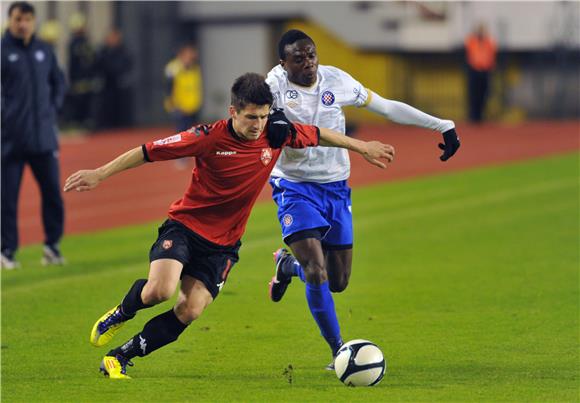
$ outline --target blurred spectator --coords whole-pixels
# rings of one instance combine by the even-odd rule
[[[171,60],[165,67],[166,87],[167,96],[165,100],[165,107],[168,112],[172,114],[175,122],[176,132],[185,131],[197,123],[203,99],[203,93],[201,71],[198,61],[198,53],[196,48],[191,45],[184,45],[179,50],[175,59]]]
[[[61,33],[61,26],[59,21],[55,20],[49,20],[44,22],[41,26],[38,31],[38,38],[50,45],[54,49],[60,37]]]
[[[475,31],[466,38],[465,43],[466,59],[467,63],[468,77],[469,117],[472,122],[481,122],[485,108],[489,93],[489,85],[491,72],[495,68],[497,51],[495,42],[490,36],[485,25],[481,23]]]
[[[122,127],[130,125],[132,121],[131,110],[131,79],[130,74],[132,70],[132,59],[128,51],[124,45],[121,32],[116,29],[112,29],[107,35],[105,39],[105,43],[98,53],[96,63],[96,70],[101,84],[98,103],[98,109],[97,113],[98,119],[97,125],[99,129]]]
[[[94,71],[95,67],[95,53],[93,48],[88,39],[86,32],[86,18],[81,14],[77,13],[70,18],[71,37],[68,48],[69,52],[68,70],[70,87],[66,103],[67,108],[67,119],[69,123],[87,129],[93,127],[94,123],[92,120],[93,100],[95,89]]]
[[[2,182],[1,203],[1,266],[6,269],[13,269],[19,266],[14,257],[18,246],[17,211],[19,190],[25,164],[29,165],[40,188],[42,196],[42,214],[45,234],[43,264],[63,264],[64,261],[59,250],[59,242],[63,234],[64,220],[64,208],[60,190],[57,131],[56,124],[56,111],[62,104],[65,91],[64,77],[51,47],[35,37],[35,10],[28,2],[16,2],[10,5],[8,12],[8,28],[1,40],[1,178]]]

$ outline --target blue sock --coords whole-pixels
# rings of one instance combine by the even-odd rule
[[[300,264],[294,256],[288,255],[282,263],[281,269],[284,274],[288,276],[299,277],[302,282],[306,282],[304,273],[302,268]]]
[[[311,313],[321,331],[321,335],[326,339],[334,355],[343,343],[340,334],[340,329],[336,314],[333,299],[329,287],[328,282],[324,282],[323,284],[317,285],[306,283],[306,296]]]
[[[304,273],[302,267],[298,261],[296,259],[293,263],[292,268],[293,266],[293,276],[295,276],[299,277],[302,282],[306,283],[306,281]]]

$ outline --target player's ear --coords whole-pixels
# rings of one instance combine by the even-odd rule
[[[229,108],[229,114],[231,118],[234,118],[236,111],[235,107],[232,105],[230,105]]]

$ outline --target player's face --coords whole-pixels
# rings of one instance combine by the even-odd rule
[[[313,42],[307,39],[303,39],[296,42],[285,47],[286,55],[286,60],[281,60],[280,63],[287,73],[289,81],[302,86],[311,86],[316,82],[318,66],[318,57],[316,52],[316,48]]]
[[[33,13],[24,13],[18,8],[14,8],[11,13],[9,17],[9,24],[8,28],[10,32],[13,36],[26,42],[28,42],[32,36],[35,28],[35,19]]]
[[[270,105],[260,105],[250,104],[238,112],[235,107],[230,106],[230,115],[232,118],[232,124],[235,131],[241,138],[248,140],[257,140],[262,132],[264,131],[267,121],[269,115]]]

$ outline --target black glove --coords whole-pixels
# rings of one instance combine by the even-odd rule
[[[444,150],[443,154],[439,157],[441,161],[446,161],[454,155],[460,146],[460,142],[458,137],[454,128],[451,129],[446,131],[447,132],[442,133],[443,137],[444,145],[442,142],[438,145],[440,149]]]
[[[296,135],[296,130],[292,123],[287,118],[281,108],[273,108],[270,112],[267,124],[267,136],[269,143],[272,148],[280,148],[287,140],[288,136],[292,136],[293,141]]]

